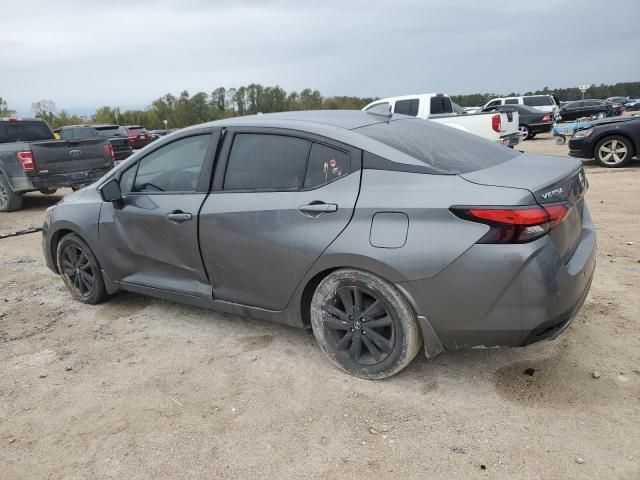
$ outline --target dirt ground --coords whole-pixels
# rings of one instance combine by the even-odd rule
[[[119,294],[101,306],[90,307],[72,301],[59,278],[45,268],[40,250],[40,233],[0,240],[0,479],[179,478],[351,478],[640,479],[640,166],[608,171],[587,162],[588,202],[599,233],[598,267],[588,300],[571,327],[559,339],[523,348],[446,352],[430,362],[420,355],[404,372],[385,381],[364,381],[341,373],[328,362],[308,332],[129,294]],[[60,198],[34,195],[26,199],[24,211],[0,215],[0,234],[41,224],[45,208]],[[549,135],[523,143],[523,150],[565,155],[567,146],[555,146]],[[523,373],[534,368],[533,377]]]

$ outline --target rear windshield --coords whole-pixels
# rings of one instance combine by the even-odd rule
[[[22,141],[33,141],[55,139],[52,132],[46,123],[35,121],[19,121],[17,122],[0,122],[0,143],[6,143]]]
[[[429,166],[435,174],[461,174],[483,169],[506,162],[520,154],[517,150],[511,149],[469,133],[430,121],[418,119],[405,119],[388,122],[379,123],[362,127],[354,130],[372,139],[376,140],[413,157]]]
[[[127,126],[128,130],[137,131],[145,131],[145,128],[141,126],[131,126],[133,127],[128,127]]]
[[[122,127],[116,126],[110,126],[106,127],[95,127],[98,133],[102,137],[109,138],[117,136],[126,136],[126,133]]]
[[[549,106],[554,104],[552,98],[546,94],[541,96],[537,96],[523,97],[523,104],[530,106]]]

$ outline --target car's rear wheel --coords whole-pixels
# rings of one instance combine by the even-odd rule
[[[619,168],[629,163],[633,155],[633,146],[627,138],[620,136],[608,136],[598,142],[594,150],[594,155],[597,162],[602,166],[609,168]]]
[[[23,203],[23,198],[22,194],[14,192],[11,188],[7,180],[0,174],[0,212],[8,212],[17,210],[21,208]]]
[[[314,334],[322,350],[332,362],[345,371],[356,376],[369,379],[382,379],[397,373],[410,363],[422,346],[422,339],[415,313],[403,295],[390,283],[370,273],[352,269],[344,269],[333,272],[323,279],[316,289],[311,302],[311,321]]]
[[[519,125],[519,129],[518,127],[519,132],[522,137],[523,140],[526,140],[530,138],[530,131],[527,125]]]
[[[58,269],[66,286],[76,300],[89,304],[96,304],[102,302],[107,296],[105,287],[98,261],[89,247],[78,235],[71,233],[64,236],[58,243],[56,257]]]

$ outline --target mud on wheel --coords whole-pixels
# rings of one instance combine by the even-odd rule
[[[381,379],[397,373],[410,363],[422,346],[422,339],[415,313],[407,301],[393,285],[370,273],[358,270],[345,269],[335,271],[326,277],[317,287],[311,303],[311,321],[314,334],[321,348],[331,361],[347,372],[359,377],[370,379]]]
[[[87,304],[98,304],[106,298],[106,290],[98,262],[90,248],[78,235],[72,233],[63,237],[58,244],[56,255],[57,266],[65,284],[75,299]]]

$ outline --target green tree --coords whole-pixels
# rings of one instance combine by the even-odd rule
[[[44,120],[50,125],[54,125],[53,124],[58,112],[56,105],[52,100],[45,99],[32,103],[31,109],[35,116]]]
[[[1,97],[0,98],[0,116],[7,116],[14,115],[15,111],[10,109],[7,101]]]

